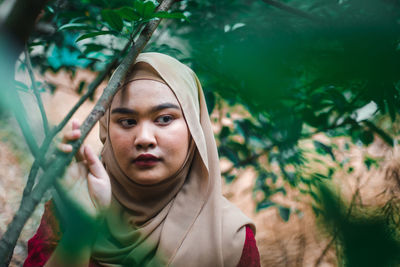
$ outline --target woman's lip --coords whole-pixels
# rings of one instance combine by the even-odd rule
[[[142,154],[135,158],[133,162],[136,166],[143,168],[146,168],[155,166],[160,160],[161,159],[151,154]]]
[[[159,159],[159,158],[151,154],[142,154],[140,155],[134,159],[134,162],[139,161],[158,161]]]

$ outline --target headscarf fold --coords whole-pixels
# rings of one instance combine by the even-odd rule
[[[104,266],[218,266],[237,266],[241,255],[245,238],[245,225],[249,225],[255,230],[254,224],[239,210],[222,197],[220,172],[218,154],[204,96],[201,85],[196,75],[190,68],[169,56],[157,53],[140,53],[127,78],[127,83],[140,79],[149,79],[167,84],[175,95],[182,109],[191,137],[190,147],[184,164],[176,174],[155,185],[141,185],[134,182],[123,173],[115,158],[108,133],[109,111],[100,121],[100,137],[104,145],[102,159],[111,180],[113,196],[112,204],[106,218],[105,231],[100,234],[93,247],[92,257]]]

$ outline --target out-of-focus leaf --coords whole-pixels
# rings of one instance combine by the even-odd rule
[[[114,34],[114,32],[112,31],[97,31],[99,32],[94,32],[81,35],[76,41],[77,42],[81,41],[85,39],[92,38],[97,36],[110,34]]]
[[[183,13],[179,12],[174,12],[160,11],[153,14],[152,17],[157,18],[168,18],[179,19],[183,19],[187,21],[188,21],[188,19]]]
[[[223,126],[219,134],[219,138],[222,139],[223,139],[229,136],[230,132],[230,131],[229,127],[225,126]]]
[[[315,148],[317,152],[324,155],[327,154],[331,156],[332,160],[336,160],[332,150],[332,147],[324,144],[323,143],[316,140],[313,140],[313,143]]]
[[[67,30],[89,30],[94,28],[86,24],[80,23],[67,23],[69,24],[62,25],[58,30],[58,31]]]
[[[393,138],[383,130],[378,127],[373,123],[369,121],[363,121],[370,129],[376,133],[388,144],[393,147],[394,143]]]
[[[122,18],[128,21],[136,21],[140,19],[140,15],[136,12],[134,8],[125,6],[125,7],[120,8],[115,10],[121,17]]]
[[[16,80],[13,82],[15,83],[16,89],[21,91],[26,92],[30,91],[30,89],[26,84]]]
[[[324,216],[320,219],[324,224],[326,229],[332,233],[336,238],[341,251],[340,255],[344,266],[365,266],[369,267],[378,266],[397,266],[400,262],[400,257],[398,252],[400,249],[400,242],[398,239],[398,232],[397,225],[391,225],[386,218],[387,215],[383,215],[380,208],[376,210],[371,209],[367,210],[359,210],[353,207],[351,215],[348,211],[349,207],[343,203],[340,196],[336,194],[329,188],[323,184],[319,186],[319,194],[321,197],[321,204],[318,212]]]
[[[89,43],[90,44],[85,44],[85,48],[83,52],[86,55],[92,52],[97,52],[102,50],[106,48],[104,45]]]
[[[156,7],[156,6],[152,1],[148,1],[144,2],[140,0],[135,0],[133,6],[136,11],[144,20],[148,20],[151,19]]]
[[[77,92],[81,95],[86,84],[86,82],[84,81],[80,81]]]
[[[214,109],[216,102],[215,94],[213,92],[209,91],[207,91],[206,93],[205,91],[205,96],[207,103],[206,101],[207,105],[208,113],[211,114]]]
[[[371,166],[375,166],[377,169],[379,166],[379,164],[377,160],[371,157],[367,156],[364,159],[364,163],[368,170],[370,170]]]
[[[122,19],[119,14],[119,13],[113,10],[109,9],[103,9],[101,12],[102,17],[103,19],[110,27],[118,32],[120,32],[121,31],[123,27],[123,23]]]
[[[368,146],[370,144],[374,141],[374,136],[372,132],[370,131],[363,131],[360,136],[360,140],[362,141],[364,145]]]
[[[280,206],[278,208],[279,214],[284,221],[287,222],[289,220],[290,214],[290,209],[286,207]]]
[[[270,208],[268,207],[274,206],[277,204],[273,202],[268,200],[265,200],[259,203],[257,203],[256,210],[257,212],[263,209]]]
[[[219,148],[219,152],[221,156],[228,158],[234,165],[238,164],[239,160],[237,153],[228,147],[226,146],[220,146]]]

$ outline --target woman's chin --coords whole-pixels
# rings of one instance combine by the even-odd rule
[[[146,176],[142,177],[138,177],[132,178],[132,176],[129,177],[135,182],[135,183],[143,185],[153,185],[158,183],[162,181],[163,181],[163,179],[159,177]]]

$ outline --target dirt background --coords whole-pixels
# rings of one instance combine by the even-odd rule
[[[273,200],[291,208],[292,214],[288,222],[283,221],[276,208],[269,208],[256,213],[256,200],[259,196],[252,189],[256,179],[254,172],[250,169],[236,171],[237,177],[232,183],[223,185],[223,194],[254,220],[257,228],[256,238],[261,257],[262,266],[315,266],[316,261],[321,258],[320,266],[337,266],[336,255],[334,245],[326,249],[331,237],[318,226],[318,222],[311,208],[311,199],[286,185],[287,196],[279,194],[275,196]],[[334,139],[329,139],[322,135],[317,135],[312,138],[328,143],[335,144],[338,148],[334,154],[339,161],[348,159],[346,164],[353,167],[354,171],[349,174],[343,170],[336,173],[333,183],[337,185],[338,191],[349,200],[358,189],[363,205],[379,205],[382,201],[377,198],[389,185],[386,177],[387,169],[398,163],[395,151],[385,145],[379,138],[375,138],[375,142],[368,148],[354,145],[348,150],[343,149],[346,140],[342,138]],[[19,203],[32,159],[26,147],[15,122],[9,120],[0,124],[0,236],[5,230],[7,225],[18,208]],[[79,98],[74,90],[78,87],[79,81],[83,79],[90,81],[94,78],[93,74],[82,70],[74,80],[66,73],[61,73],[56,76],[48,74],[44,79],[59,85],[56,93],[52,95],[47,93],[42,94],[49,120],[54,125],[60,122],[67,112]],[[13,260],[10,266],[21,266],[26,256],[27,248],[27,241],[36,231],[43,209],[42,203],[25,226],[14,252]],[[35,138],[40,142],[43,138],[41,122],[34,98],[31,94],[23,93],[21,96],[26,105]],[[99,153],[101,146],[98,137],[98,127],[96,126],[86,141]],[[373,167],[368,171],[363,162],[366,155],[380,158],[379,167]],[[89,102],[80,109],[75,117],[82,121],[89,112],[93,106],[93,102]],[[311,147],[311,140],[306,140],[301,144],[304,148]],[[222,159],[221,164],[222,169],[226,168],[226,164]],[[323,168],[315,163],[314,169]],[[221,113],[211,114],[218,117]],[[325,249],[327,253],[320,257]],[[330,164],[326,157],[324,160]],[[46,196],[44,201],[50,197]],[[227,121],[222,123],[231,123]]]

